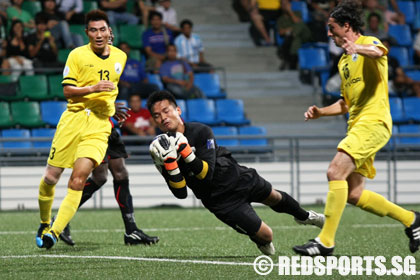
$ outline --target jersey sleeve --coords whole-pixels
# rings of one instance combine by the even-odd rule
[[[383,50],[384,51],[383,56],[384,56],[388,54],[388,50],[383,44],[380,40],[375,37],[371,36],[366,36],[365,40],[364,40],[363,44],[366,44],[373,45]]]
[[[77,54],[74,52],[70,52],[70,53],[67,59],[63,72],[63,79],[62,84],[63,86],[68,85],[77,86],[79,69],[78,64],[77,62],[78,58]]]
[[[204,125],[197,133],[198,140],[195,143],[196,152],[195,150],[196,159],[189,164],[192,171],[197,179],[205,181],[212,181],[215,167],[216,157],[215,141],[213,133],[210,127]]]
[[[157,168],[164,178],[167,184],[167,185],[174,196],[179,199],[184,199],[188,196],[187,189],[185,179],[180,173],[180,175],[182,178],[182,180],[171,178],[172,177],[168,172],[163,166],[156,166]],[[175,181],[179,180],[178,181],[180,182],[173,182]]]

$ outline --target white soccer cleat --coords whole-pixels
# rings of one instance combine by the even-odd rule
[[[323,227],[325,220],[325,216],[312,210],[309,210],[309,217],[305,220],[299,220],[295,218],[296,223],[306,225],[313,225],[318,227],[321,228]]]
[[[275,250],[274,246],[272,242],[269,243],[264,245],[257,245],[258,248],[263,254],[268,255],[273,255],[275,254]]]

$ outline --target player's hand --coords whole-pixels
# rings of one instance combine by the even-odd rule
[[[125,104],[121,102],[117,102],[116,104],[115,102],[115,113],[113,117],[117,120],[120,125],[124,122],[125,122],[128,117],[130,117],[129,110],[130,112],[131,108],[125,106]]]
[[[355,43],[351,41],[346,38],[344,38],[345,43],[341,46],[344,50],[347,53],[345,54],[350,54],[350,55],[358,53],[357,52],[357,47]]]
[[[158,149],[156,146],[156,141],[157,143],[158,139],[154,139],[156,140],[153,140],[149,147],[149,151],[153,161],[156,166],[163,166],[164,164],[163,159],[162,159]]]
[[[169,132],[168,135],[174,137],[175,139],[175,146],[178,153],[180,153],[185,149],[188,144],[189,146],[188,140],[182,133],[178,132],[175,133]]]
[[[114,90],[115,89],[115,85],[111,81],[101,80],[94,86],[93,87],[93,92],[109,92]]]
[[[173,170],[179,167],[176,161],[178,156],[175,145],[175,139],[174,137],[170,137],[166,134],[161,134],[156,137],[156,138],[152,143],[157,150],[160,158],[163,162],[166,170]]]
[[[317,106],[313,105],[314,106],[310,106],[304,114],[305,120],[306,121],[310,119],[319,119],[317,118],[321,117],[320,109]]]

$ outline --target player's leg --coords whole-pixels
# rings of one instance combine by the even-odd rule
[[[40,217],[41,223],[36,235],[36,243],[38,247],[43,247],[42,236],[48,231],[50,227],[51,217],[51,211],[54,198],[55,187],[64,169],[62,168],[47,165],[45,172],[41,180],[39,187],[39,193],[38,200],[40,213]]]
[[[56,242],[58,237],[66,226],[74,216],[78,208],[81,198],[85,182],[87,178],[92,171],[96,164],[95,160],[88,158],[78,158],[74,164],[73,171],[70,177],[68,185],[68,192],[61,204],[57,214],[57,217],[51,229],[44,235],[43,240],[44,245],[47,249],[52,247]]]
[[[342,151],[338,151],[336,155],[330,164],[327,173],[329,188],[324,212],[325,216],[325,222],[320,233],[316,239],[311,240],[307,243],[301,246],[297,246],[293,247],[295,252],[304,255],[328,255],[332,254],[335,243],[335,235],[343,212],[347,202],[348,192],[348,185],[346,179],[356,168],[355,164],[351,156]]]
[[[418,250],[420,243],[420,214],[407,210],[391,202],[381,195],[372,191],[364,189],[365,183],[365,177],[358,173],[352,173],[348,178],[349,191],[348,202],[366,211],[377,215],[381,217],[387,216],[402,223],[406,228],[406,233],[410,240],[409,245],[410,251],[413,253]]]
[[[114,193],[121,212],[125,227],[124,243],[132,245],[137,244],[154,244],[158,242],[159,238],[155,236],[149,236],[137,227],[135,220],[134,211],[131,194],[129,188],[129,182],[128,171],[125,165],[125,160],[123,157],[109,159],[109,168],[114,179]]]

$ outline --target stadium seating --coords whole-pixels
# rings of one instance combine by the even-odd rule
[[[142,40],[143,26],[141,25],[120,25],[119,27],[120,41],[128,43],[128,44],[131,48],[140,49],[142,46]]]
[[[142,59],[140,50],[134,49],[132,50],[130,50],[129,57],[129,58],[134,59],[138,61],[141,61]]]
[[[85,32],[85,25],[81,24],[72,24],[68,27],[70,28],[70,32],[73,33],[81,35],[83,39],[84,43],[85,44],[86,44],[90,41],[89,40]]]
[[[416,97],[405,97],[407,98],[403,98],[403,106],[405,113],[405,115],[409,120],[417,122],[420,122],[420,98]]]
[[[65,100],[65,96],[64,98],[62,83],[63,77],[62,75],[49,75],[48,78],[49,96],[52,98],[63,100]]]
[[[19,89],[22,95],[29,98],[31,100],[44,100],[49,98],[48,93],[48,88],[47,77],[44,75],[34,75],[32,76],[20,76],[19,79]]]
[[[416,81],[420,81],[420,71],[418,70],[408,70],[407,72],[406,70],[406,75],[410,78]]]
[[[256,126],[242,126],[244,127],[239,127],[239,135],[266,135],[267,133],[265,128],[264,127]],[[261,139],[239,139],[240,145],[247,146],[265,146],[269,145],[267,139]]]
[[[415,21],[416,15],[415,3],[411,1],[406,1],[408,0],[403,1],[399,0],[397,3],[399,10],[404,14],[406,23],[411,25],[414,24]]]
[[[71,49],[59,49],[58,52],[58,61],[63,63],[65,64],[67,60],[68,56],[71,51]]]
[[[147,73],[147,75],[149,82],[158,86],[161,91],[162,89],[163,91],[164,87],[159,74],[155,74]]]
[[[67,102],[63,101],[44,101],[40,103],[41,107],[41,113],[42,121],[45,123],[54,127],[56,127],[62,114],[66,109],[67,105]]]
[[[15,123],[24,127],[32,127],[30,128],[42,126],[44,124],[41,118],[40,112],[40,108],[39,103],[35,101],[29,102],[21,101],[11,102],[11,107],[12,117]]]
[[[219,124],[219,120],[216,117],[216,107],[214,101],[209,99],[191,99],[186,101],[189,121],[194,122],[200,122],[209,125],[215,125]]]
[[[194,85],[201,89],[207,98],[223,98],[227,97],[225,92],[221,90],[220,83],[220,78],[218,74],[212,73],[198,73],[194,75]]]
[[[396,24],[398,25],[389,25],[389,30],[388,32],[390,37],[394,38],[399,46],[412,47],[413,42],[412,39],[410,27],[406,24],[402,25]]]
[[[6,130],[2,130],[2,136],[4,139],[7,138],[24,138],[29,140],[30,138],[30,131],[27,129],[4,129]],[[31,148],[32,146],[30,141],[12,141],[8,142],[3,142],[3,148]]]
[[[390,99],[389,97],[390,109],[390,110],[393,122],[396,123],[403,123],[408,121],[408,119],[405,114],[402,101],[400,98],[396,97],[391,97]]]
[[[291,7],[292,11],[300,12],[303,22],[308,23],[310,20],[310,15],[308,10],[307,3],[303,1],[291,1]]]
[[[188,113],[187,108],[186,101],[181,99],[177,99],[176,101],[179,108],[180,106],[181,112],[181,118],[185,121],[183,122],[187,122],[189,121],[188,118]]]
[[[405,47],[391,47],[389,52],[389,56],[393,57],[397,59],[401,67],[407,67],[411,65],[412,65],[412,60],[409,54],[409,52],[407,48]]]
[[[42,5],[40,1],[21,1],[23,2],[21,8],[26,11],[30,13],[34,18],[36,14],[42,10]]]
[[[93,10],[98,9],[98,5],[96,1],[83,1],[83,11],[86,15],[89,11]]]
[[[0,75],[0,100],[10,101],[15,100],[22,100],[25,98],[24,97],[21,93],[18,88],[18,82],[14,81],[12,77],[10,76],[6,76]]]
[[[31,136],[34,137],[48,137],[53,138],[56,130],[52,128],[38,128],[36,129],[32,129],[31,132]],[[34,141],[33,139],[32,143],[33,147],[38,148],[50,148],[52,140],[48,141]]]
[[[245,125],[251,123],[245,116],[243,101],[238,99],[217,99],[216,102],[216,106],[217,118],[219,122],[224,123],[230,125]]]
[[[3,128],[8,128],[12,126],[13,126],[14,123],[11,116],[10,108],[9,103],[5,102],[0,102],[0,127]]]
[[[404,125],[400,125],[399,128],[399,133],[402,134],[420,134],[420,125],[416,124],[408,124]],[[400,137],[398,141],[398,143],[405,145],[410,144],[415,144],[419,145],[420,143],[420,137]]]
[[[213,132],[215,136],[217,145],[229,147],[230,146],[237,146],[240,144],[239,143],[238,139],[220,139],[216,136],[236,136],[238,135],[238,131],[236,127],[232,126],[214,126],[216,127],[212,127]]]

